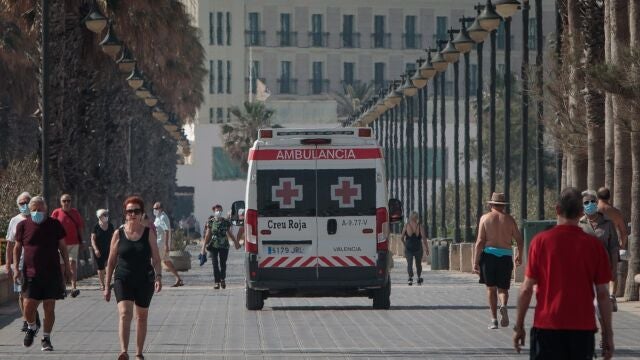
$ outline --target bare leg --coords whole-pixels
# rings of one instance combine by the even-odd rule
[[[55,299],[43,300],[44,315],[44,319],[43,324],[44,322],[43,330],[44,328],[44,333],[51,333],[55,322]]]
[[[133,312],[133,302],[128,300],[123,300],[118,303],[119,321],[119,334],[120,340],[121,352],[127,352],[129,343],[130,333],[130,328]]]
[[[136,342],[136,348],[137,350],[136,355],[140,355],[143,353],[147,330],[148,308],[143,308],[135,305],[135,311],[137,323]]]
[[[24,300],[25,300],[22,295],[22,293],[19,293],[18,298],[18,302],[20,310],[24,320],[26,321],[25,313]]]
[[[174,265],[171,260],[164,260],[163,262],[164,264],[168,269],[176,278],[176,283],[179,281],[181,281],[181,277],[180,276],[176,270]]]
[[[105,271],[103,270],[98,270],[99,283],[100,283],[102,289],[106,288],[105,287]]]
[[[507,306],[508,301],[509,297],[509,294],[507,289],[499,289],[497,290],[498,294],[498,297],[500,301],[500,306]]]
[[[24,316],[27,323],[32,324],[36,322],[36,316],[37,308],[41,302],[38,300],[27,298],[25,298],[23,303],[24,307]]]
[[[497,319],[497,288],[495,287],[487,287],[487,292],[488,300],[490,308],[492,319]]]
[[[77,262],[74,258],[74,260],[70,260],[70,264],[71,274],[72,276],[71,281],[72,289],[76,289],[77,281]]]

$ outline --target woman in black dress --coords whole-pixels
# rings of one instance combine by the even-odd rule
[[[96,213],[98,220],[91,233],[91,242],[96,261],[101,289],[103,292],[105,289],[105,269],[106,263],[109,257],[111,239],[114,231],[114,226],[109,221],[109,214],[107,209],[99,209]]]

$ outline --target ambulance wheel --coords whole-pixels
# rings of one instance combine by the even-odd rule
[[[261,291],[252,289],[248,287],[246,289],[246,306],[247,310],[262,310],[264,303],[263,293]]]
[[[391,282],[389,278],[385,285],[381,288],[374,291],[373,296],[373,309],[379,309],[386,310],[390,308],[390,304]]]

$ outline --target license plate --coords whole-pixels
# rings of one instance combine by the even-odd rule
[[[305,248],[301,246],[269,246],[268,245],[267,250],[268,255],[304,255],[305,251]]]

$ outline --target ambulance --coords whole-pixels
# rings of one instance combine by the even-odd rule
[[[231,208],[245,208],[244,226],[245,232],[246,309],[259,310],[263,308],[265,299],[272,297],[348,297],[363,296],[373,299],[373,309],[389,309],[391,286],[389,272],[392,261],[389,251],[389,207],[393,208],[391,221],[399,221],[402,217],[402,206],[398,200],[387,201],[386,183],[382,150],[373,137],[371,128],[299,129],[274,128],[259,130],[259,135],[248,155],[248,175],[245,201]]]

